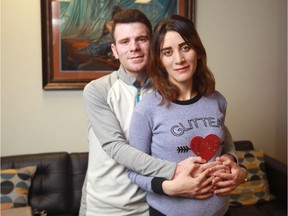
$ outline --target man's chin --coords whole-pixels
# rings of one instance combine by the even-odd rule
[[[133,70],[130,70],[135,72],[133,73],[139,73],[145,70],[146,69],[146,65],[142,64],[133,64],[132,66],[131,64],[131,69]]]
[[[146,74],[146,67],[141,67],[135,68],[131,67],[130,70],[126,70],[126,72],[129,72],[127,73],[133,76],[137,76],[144,73]]]

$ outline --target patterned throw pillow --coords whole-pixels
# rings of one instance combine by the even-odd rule
[[[245,167],[247,170],[248,175],[247,177],[247,181],[241,184],[231,193],[230,198],[230,205],[232,206],[247,205],[251,205],[268,201],[272,201],[273,197],[270,193],[269,186],[265,169],[264,154],[262,150],[252,150],[250,151],[237,151],[236,154],[239,160],[239,165]]]
[[[30,167],[25,167],[17,169],[9,169],[1,170],[1,210],[18,207],[23,207],[28,205],[28,192],[31,184],[31,180],[33,177],[36,171],[37,167],[35,166],[28,166]]]

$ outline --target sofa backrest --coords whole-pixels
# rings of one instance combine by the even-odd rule
[[[254,147],[252,142],[248,140],[242,140],[240,141],[235,141],[234,143],[236,151],[247,150],[254,150]]]
[[[53,153],[45,153],[9,156],[1,157],[1,169],[14,168],[19,168],[27,166],[35,165],[37,166],[37,170],[32,180],[31,187],[29,191],[29,204],[33,209],[46,210],[49,216],[52,215],[69,215],[77,216],[79,213],[80,204],[83,184],[85,177],[88,164],[88,152],[75,153],[59,152],[55,152]],[[249,141],[242,141],[238,142],[235,142],[236,149],[250,149],[253,144]]]

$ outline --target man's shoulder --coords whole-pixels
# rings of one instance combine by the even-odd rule
[[[112,72],[112,73],[99,78],[91,81],[84,87],[84,94],[86,94],[90,92],[100,92],[109,90],[113,85],[119,78],[117,74],[117,71]]]

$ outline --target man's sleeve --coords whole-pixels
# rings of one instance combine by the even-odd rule
[[[84,89],[83,93],[88,120],[91,125],[105,152],[112,158],[119,163],[132,170],[143,175],[150,175],[170,179],[173,177],[176,167],[176,163],[170,162],[152,157],[128,145],[125,136],[115,115],[107,103],[107,99],[108,91],[106,85],[99,83],[89,83]]]

